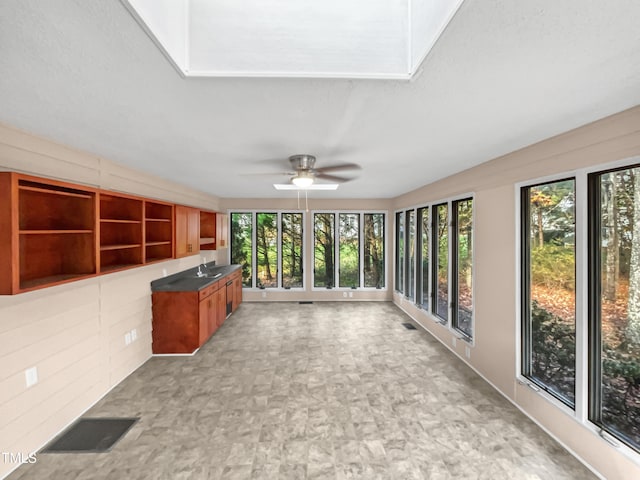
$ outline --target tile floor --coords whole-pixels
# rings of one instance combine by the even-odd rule
[[[391,303],[327,303],[300,305],[296,303],[245,303],[194,357],[152,358],[99,402],[86,416],[138,416],[142,418],[108,454],[39,454],[37,464],[21,466],[9,480],[60,480],[147,479],[151,480],[286,479],[531,479],[552,480],[596,478],[584,467],[423,330],[407,330],[400,324],[410,319]]]

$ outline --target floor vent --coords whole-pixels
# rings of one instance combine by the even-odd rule
[[[402,323],[402,324],[406,329],[411,330],[416,330],[416,328],[412,323],[406,322],[408,323]]]
[[[46,446],[42,453],[95,453],[108,452],[140,418],[82,418],[75,423],[59,436]]]
[[[313,301],[299,301],[299,304],[313,304]]]

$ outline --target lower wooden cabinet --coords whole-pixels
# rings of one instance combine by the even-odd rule
[[[154,354],[187,354],[192,353],[203,345],[216,331],[224,322],[227,316],[227,303],[232,302],[232,312],[238,307],[242,300],[241,271],[236,271],[230,275],[223,277],[218,281],[198,291],[181,291],[177,292],[165,291],[153,292],[152,297],[153,327],[152,334],[152,350]],[[232,288],[228,289],[226,284],[232,280]]]

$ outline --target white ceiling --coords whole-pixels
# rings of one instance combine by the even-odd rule
[[[357,180],[341,185],[337,192],[312,192],[315,197],[369,198],[392,197],[519,148],[640,103],[640,3],[636,0],[466,0],[422,65],[422,73],[413,81],[322,79],[247,78],[182,78],[118,0],[1,0],[0,5],[0,121],[25,130],[222,197],[278,197],[291,195],[273,190],[272,183],[284,181],[286,177],[242,176],[246,173],[288,169],[287,156],[296,153],[314,154],[320,167],[340,162],[356,162],[363,167]],[[281,168],[267,161],[282,158]]]

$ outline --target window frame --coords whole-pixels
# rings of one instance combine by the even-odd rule
[[[475,204],[473,196],[454,200],[451,203],[451,230],[452,235],[450,238],[451,244],[451,272],[450,307],[451,325],[453,329],[468,341],[474,338],[475,334],[475,299],[474,295],[475,291],[474,274],[474,250]],[[471,202],[471,294],[472,305],[471,316],[471,333],[466,332],[460,328],[458,324],[459,306],[459,244],[458,219],[458,212],[457,207],[461,202]]]
[[[414,298],[409,298],[394,285],[394,294],[400,296],[402,302],[411,303],[436,324],[446,329],[457,339],[461,339],[470,347],[475,346],[475,302],[473,306],[471,332],[471,338],[452,326],[452,277],[454,273],[452,266],[453,246],[452,238],[453,230],[451,219],[452,205],[458,201],[471,200],[474,207],[472,211],[472,236],[475,236],[476,221],[475,192],[466,192],[461,194],[414,206],[405,207],[394,211],[394,218],[396,222],[394,226],[394,258],[396,262],[394,269],[396,276],[395,280],[397,283],[399,248],[399,240],[397,220],[401,218],[406,221],[409,211],[414,211],[416,224],[415,233],[415,294]],[[448,319],[444,320],[441,316],[435,314],[433,309],[435,304],[434,298],[436,294],[434,276],[438,274],[435,265],[437,257],[434,251],[437,246],[437,235],[435,235],[437,218],[435,214],[436,206],[445,205],[447,209],[447,235],[448,239],[447,252],[447,307]],[[429,301],[428,310],[422,302],[421,291],[424,285],[422,266],[422,219],[421,214],[424,210],[429,212],[428,234],[429,248],[429,271],[427,276]],[[472,276],[472,292],[475,292],[475,270],[476,263],[475,252],[473,252],[471,260]],[[408,230],[405,224],[404,253],[406,272],[408,244],[406,237]]]
[[[313,245],[313,252],[315,249],[315,238],[314,219],[316,214],[334,214],[334,282],[331,288],[315,286],[315,263],[313,254],[311,260],[312,267],[311,288],[312,291],[322,291],[333,290],[345,292],[362,291],[386,291],[388,288],[388,270],[385,263],[384,280],[384,287],[368,287],[364,286],[364,217],[367,214],[381,214],[383,218],[383,258],[386,263],[387,253],[388,212],[384,210],[359,210],[355,209],[335,210],[324,210],[313,210],[309,212],[312,231],[311,232],[311,241]],[[340,232],[339,228],[340,220],[340,214],[345,214],[358,215],[358,238],[359,244],[358,249],[359,255],[358,268],[359,282],[357,287],[343,287],[339,286],[340,273],[340,261],[339,244]]]
[[[307,250],[307,242],[305,234],[305,227],[307,219],[306,211],[301,209],[288,209],[284,210],[280,209],[228,209],[229,232],[231,232],[232,224],[232,214],[238,213],[243,214],[250,214],[252,219],[252,233],[251,237],[252,245],[251,259],[252,263],[251,276],[251,286],[242,285],[244,290],[267,291],[302,291],[306,290],[306,284],[305,273],[307,266],[305,254]],[[282,275],[282,214],[302,214],[302,247],[303,264],[302,287],[283,288]],[[258,214],[276,214],[277,240],[276,238],[277,256],[276,266],[277,268],[277,283],[276,287],[258,287],[257,278],[257,257],[258,253],[257,244],[257,218]],[[231,264],[231,254],[232,248],[229,248],[227,254],[227,260]]]
[[[589,270],[593,271],[593,256],[589,247],[593,234],[593,223],[589,224],[590,213],[588,207],[590,201],[589,197],[588,180],[589,175],[627,168],[640,163],[640,154],[583,168],[564,171],[515,183],[514,194],[516,204],[515,213],[515,259],[516,271],[515,281],[516,289],[515,316],[516,320],[515,337],[516,354],[515,359],[515,378],[518,384],[528,387],[534,393],[593,434],[600,437],[630,461],[640,464],[640,453],[591,420],[590,410],[592,403],[592,397],[588,384],[594,373],[588,368],[593,359],[592,344],[600,337],[592,335],[593,322],[589,318],[589,308],[593,309],[592,299],[589,295],[594,276],[589,276]],[[575,410],[537,386],[521,373],[522,345],[522,324],[521,313],[522,295],[520,283],[521,275],[521,203],[521,187],[559,180],[574,177],[576,181],[575,215],[576,225],[576,349]]]
[[[452,309],[451,300],[451,234],[451,201],[442,201],[432,204],[431,227],[431,280],[431,307],[430,312],[442,325],[446,325],[451,329],[451,313]],[[439,284],[438,279],[439,259],[440,261],[438,232],[439,222],[439,215],[438,208],[444,206],[447,210],[446,226],[447,234],[447,297],[446,301],[447,307],[447,316],[446,318],[438,314],[438,290]]]
[[[580,225],[578,221],[578,179],[576,175],[559,175],[551,177],[546,177],[540,181],[527,182],[520,185],[518,210],[519,214],[519,232],[517,242],[519,246],[518,268],[519,304],[519,328],[520,334],[518,356],[519,354],[518,374],[522,382],[541,391],[552,400],[572,412],[577,408],[578,376],[578,284],[579,280],[578,259],[578,229]],[[525,248],[528,253],[531,247],[530,240],[530,230],[531,226],[528,208],[529,200],[528,193],[531,188],[564,181],[574,181],[574,229],[575,247],[574,251],[575,273],[575,354],[576,361],[574,368],[574,404],[572,405],[558,394],[531,375],[531,365],[525,360],[531,357],[532,347],[530,343],[531,336],[530,315],[530,267],[525,267]]]

